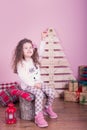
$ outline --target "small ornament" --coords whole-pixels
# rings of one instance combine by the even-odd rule
[[[43,32],[42,31],[41,38],[43,41],[47,36],[48,38],[47,30]]]
[[[8,106],[5,112],[5,120],[7,124],[12,124],[16,123],[17,119],[16,118],[16,108],[15,108],[13,103],[9,103],[11,104],[8,104]]]

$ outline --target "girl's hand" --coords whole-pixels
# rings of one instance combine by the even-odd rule
[[[41,88],[41,83],[37,83],[36,85],[35,83],[35,87],[39,89]]]

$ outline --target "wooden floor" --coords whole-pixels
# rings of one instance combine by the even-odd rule
[[[47,117],[45,117],[48,122],[49,126],[46,128],[39,128],[38,125],[37,127],[33,121],[28,121],[20,119],[17,115],[17,123],[15,124],[10,124],[12,125],[5,124],[5,109],[7,108],[3,107],[0,107],[0,130],[43,130],[41,129],[50,130],[87,130],[87,105],[81,105],[77,103],[67,102],[65,102],[61,99],[57,99],[57,97],[54,103],[54,107],[53,107],[55,111],[58,115],[58,119],[51,119]],[[16,105],[17,109],[19,108]]]

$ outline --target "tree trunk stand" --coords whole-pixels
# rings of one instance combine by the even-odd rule
[[[19,104],[20,114],[20,118],[26,120],[33,120],[35,115],[35,104],[34,100],[32,101],[28,101],[24,99],[21,97],[19,99]]]

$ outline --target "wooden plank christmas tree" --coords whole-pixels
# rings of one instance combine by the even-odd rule
[[[45,32],[42,33],[42,41],[40,45],[41,50],[39,51],[42,52],[43,52],[41,56],[42,57],[41,60],[41,72],[42,78],[45,83],[51,87],[54,87],[55,88],[57,93],[56,96],[58,97],[64,90],[66,85],[69,80],[76,80],[74,76],[73,75],[72,71],[70,67],[70,65],[67,59],[66,58],[63,50],[58,37],[57,37],[54,29],[52,28],[47,29]]]

